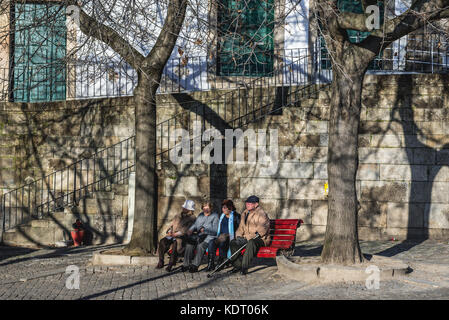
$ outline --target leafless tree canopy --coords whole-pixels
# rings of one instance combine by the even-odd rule
[[[350,10],[354,8],[344,7],[343,1],[325,1],[317,0],[312,3],[311,9],[314,13],[317,23],[318,32],[324,37],[331,57],[334,57],[338,50],[344,51],[348,54],[359,49],[372,59],[395,41],[414,32],[419,32],[427,34],[436,33],[440,34],[447,38],[449,27],[447,21],[449,14],[449,1],[441,0],[419,0],[411,1],[403,0],[399,1],[389,0],[361,0],[359,10]],[[373,13],[365,10],[371,5],[375,5],[381,8],[380,28],[372,30],[368,28],[366,21]],[[347,30],[365,32],[366,34],[362,41],[350,41]],[[336,60],[331,59],[334,67],[342,68]],[[359,72],[364,72],[363,65],[358,66]]]
[[[169,6],[169,0],[135,0],[131,1],[119,0],[64,0],[60,1],[47,1],[47,7],[42,6],[42,1],[2,1],[0,9],[0,39],[2,46],[4,63],[1,67],[6,68],[9,63],[16,63],[20,60],[18,51],[8,57],[9,45],[18,46],[21,42],[13,36],[26,30],[26,34],[35,44],[47,41],[66,41],[65,52],[52,53],[36,50],[23,56],[24,60],[34,57],[33,66],[39,61],[43,64],[56,63],[75,65],[79,68],[89,65],[128,65],[137,71],[144,66],[144,58],[149,56],[162,30]],[[175,50],[170,53],[171,57],[182,59],[182,64],[187,64],[191,56],[207,56],[212,60],[216,58],[218,50],[226,51],[228,58],[224,63],[244,66],[253,63],[263,64],[258,47],[261,43],[269,44],[275,41],[273,32],[275,28],[280,33],[284,31],[286,17],[300,14],[300,1],[292,0],[282,3],[272,0],[260,1],[220,1],[191,0],[187,2],[187,11],[180,33],[177,37]],[[99,68],[95,73],[108,72],[105,68]],[[261,32],[261,28],[268,28],[270,32]],[[257,23],[248,29],[248,23]],[[275,7],[282,5],[281,9]]]

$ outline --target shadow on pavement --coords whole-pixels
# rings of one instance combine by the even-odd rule
[[[363,253],[365,257],[369,261],[373,255],[377,255],[387,257],[392,257],[404,252],[408,251],[414,247],[423,243],[425,239],[421,240],[415,239],[413,240],[405,240],[401,242],[393,244],[390,248],[384,249],[378,249],[370,250],[369,254],[366,253],[367,250],[362,249]],[[311,257],[316,257],[320,256],[323,248],[323,246],[318,244],[307,244],[303,245],[297,245],[292,256]]]
[[[88,246],[70,247],[47,249],[31,249],[27,248],[15,247],[0,246],[0,261],[13,257],[17,257],[17,259],[0,263],[0,266],[4,266],[31,260],[38,259],[45,259],[53,257],[61,257],[70,254],[86,253],[93,252],[98,250],[105,249],[114,248],[123,245],[112,244],[110,245]],[[29,256],[29,254],[34,253],[39,251],[44,251],[46,252],[40,255],[33,255]]]
[[[36,251],[40,249],[24,248],[16,247],[0,246],[0,261],[13,257],[18,256],[26,255]]]
[[[119,287],[109,289],[104,291],[80,298],[80,300],[87,300],[96,298],[114,292],[121,290],[123,290],[139,285],[153,281],[164,278],[171,275],[179,273],[181,271],[172,271],[174,272],[167,273],[154,277],[143,280],[130,284]]]
[[[406,240],[393,246],[390,248],[384,250],[377,253],[375,254],[378,255],[388,257],[392,257],[403,252],[407,251],[420,244],[427,240],[425,239],[421,240]]]
[[[196,286],[189,288],[166,294],[157,298],[158,300],[167,299],[171,297],[178,296],[189,292],[193,290],[200,289],[209,285],[213,282],[217,281],[221,281],[235,275],[227,273],[226,268],[225,269],[217,273],[209,279],[201,280],[198,281],[204,281]],[[182,273],[179,267],[168,273],[153,277],[130,284],[115,288],[113,288],[97,293],[87,296],[81,298],[80,300],[85,300],[94,299],[108,294],[116,291],[128,289],[132,287],[153,281],[167,277],[176,274]],[[254,260],[248,274],[254,273],[270,267],[272,266],[276,266],[276,259],[269,259],[259,258]]]
[[[309,244],[305,245],[296,245],[293,254],[293,256],[298,256],[307,257],[320,256],[322,251],[323,247],[322,245],[312,245]]]

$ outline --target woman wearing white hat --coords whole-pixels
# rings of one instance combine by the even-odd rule
[[[178,255],[182,255],[184,251],[185,245],[185,237],[188,230],[196,220],[194,213],[195,207],[194,201],[190,200],[186,200],[182,207],[182,212],[175,216],[167,232],[167,236],[161,239],[159,243],[158,251],[159,255],[159,262],[156,268],[162,268],[164,265],[164,255],[170,248],[172,252],[166,271],[170,272],[176,263]]]

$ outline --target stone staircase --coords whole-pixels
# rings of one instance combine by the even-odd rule
[[[69,241],[73,223],[79,217],[89,232],[88,244],[122,243],[127,239],[128,199],[128,185],[126,176],[124,184],[120,177],[134,170],[133,152],[127,152],[133,148],[134,136],[96,153],[93,157],[83,159],[72,165],[49,175],[48,186],[67,178],[67,187],[64,192],[72,193],[72,199],[62,199],[62,204],[57,206],[64,209],[60,211],[54,210],[57,200],[40,197],[37,204],[45,203],[44,214],[38,219],[15,221],[13,227],[7,228],[2,237],[4,244],[20,246],[53,246],[62,241]],[[282,116],[282,109],[289,107],[305,107],[310,99],[326,87],[312,81],[294,86],[279,85],[257,86],[258,82],[254,81],[254,87],[247,89],[238,88],[225,93],[217,99],[202,103],[193,110],[184,111],[158,124],[157,131],[161,133],[157,140],[157,154],[159,167],[168,157],[168,153],[174,146],[170,145],[168,132],[180,127],[191,130],[191,124],[200,115],[205,123],[211,126],[227,128],[244,128],[251,124],[261,125],[275,117]],[[112,183],[108,188],[88,194],[82,194],[90,189],[89,178],[91,183],[97,184]],[[33,190],[37,184],[21,187],[22,203],[28,189]],[[50,193],[55,194],[57,190],[65,188],[66,183],[61,182],[59,187],[55,186]],[[35,208],[29,204],[25,212],[35,212]],[[94,169],[97,162],[97,174],[91,174],[92,168]],[[114,183],[115,179],[122,181],[121,185]],[[122,158],[122,150],[126,150],[126,156]],[[71,181],[80,174],[81,178]],[[4,196],[3,205],[7,203]],[[100,168],[103,175],[98,174]],[[208,129],[206,125],[202,130]],[[63,174],[66,169],[68,174]]]
[[[11,246],[32,247],[52,247],[64,244],[70,244],[72,225],[77,218],[81,219],[86,227],[88,244],[109,244],[126,241],[127,232],[128,204],[128,183],[122,184],[113,184],[110,191],[98,191],[80,200],[79,205],[71,207],[66,207],[63,211],[53,212],[49,215],[44,215],[43,219],[33,219],[26,223],[19,225],[12,229],[6,231],[3,235],[3,244]]]

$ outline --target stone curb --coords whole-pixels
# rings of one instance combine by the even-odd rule
[[[399,260],[378,256],[374,256],[368,263],[358,266],[325,265],[318,263],[310,263],[300,264],[289,261],[285,256],[277,256],[276,259],[279,274],[290,279],[305,282],[334,282],[365,281],[374,272],[366,269],[370,266],[378,266],[381,280],[388,280],[407,275],[410,271],[409,266]]]
[[[156,265],[158,262],[158,257],[154,256],[155,257],[129,256],[123,255],[119,255],[103,254],[104,250],[99,252],[93,253],[92,261],[92,265],[97,266],[141,266]]]
[[[441,273],[449,273],[449,264],[437,263],[421,262],[417,262],[409,261],[410,265],[412,269],[415,269],[428,272]]]

